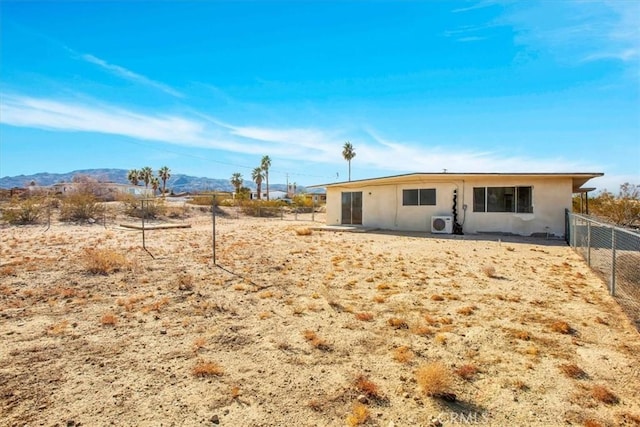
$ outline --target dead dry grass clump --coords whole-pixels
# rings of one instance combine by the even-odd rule
[[[605,387],[601,385],[594,385],[591,390],[591,394],[593,398],[601,402],[610,405],[619,403],[619,398],[615,394]]]
[[[315,348],[319,350],[326,351],[331,351],[331,346],[327,342],[327,341],[321,338],[313,331],[309,330],[305,330],[303,333],[304,338]]]
[[[497,276],[496,270],[494,266],[484,266],[482,269],[483,274],[487,277],[492,278],[496,278]]]
[[[366,321],[368,322],[373,320],[374,318],[374,314],[369,312],[361,312],[355,314],[356,319],[362,321]]]
[[[457,375],[463,379],[468,381],[472,380],[475,375],[479,372],[479,370],[475,365],[469,364],[465,364],[456,369],[455,372]]]
[[[370,416],[368,408],[362,403],[356,402],[353,407],[352,411],[346,418],[346,422],[347,426],[352,427],[365,424]]]
[[[431,362],[421,365],[416,372],[416,380],[418,385],[425,395],[431,397],[440,397],[446,394],[450,394],[453,383],[453,377],[451,371],[441,362]]]
[[[224,374],[222,367],[214,362],[210,362],[200,361],[193,367],[192,371],[193,375],[199,377],[203,377],[220,376]]]
[[[383,397],[377,384],[370,380],[367,376],[363,375],[358,375],[355,379],[353,383],[354,388],[360,393],[361,393],[372,399],[380,399]]]
[[[413,351],[409,347],[405,346],[402,346],[395,349],[393,353],[393,359],[401,363],[410,363],[413,359],[415,355]]]
[[[313,230],[312,229],[307,227],[302,227],[304,228],[296,228],[295,231],[296,235],[301,236],[309,236],[313,234]]]
[[[567,377],[575,379],[584,379],[588,378],[587,373],[575,364],[563,364],[558,367]]]
[[[107,248],[103,249],[86,248],[81,256],[87,271],[93,274],[107,275],[119,271],[128,269],[130,264],[124,255],[112,249]]]
[[[462,307],[457,310],[457,313],[460,314],[467,316],[471,315],[477,308],[476,306],[464,306],[466,307]]]
[[[566,321],[558,320],[560,321],[556,321],[551,324],[551,330],[562,334],[572,334],[573,330],[570,326]]]
[[[396,329],[408,329],[409,327],[407,323],[404,319],[400,318],[393,317],[393,318],[388,319],[388,324],[392,327]]]
[[[117,324],[118,320],[117,316],[112,313],[106,313],[101,317],[100,322],[103,326],[114,326]]]

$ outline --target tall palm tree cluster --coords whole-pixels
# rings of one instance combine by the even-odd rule
[[[266,181],[266,194],[267,200],[270,200],[269,187],[269,170],[271,166],[271,161],[270,156],[266,155],[262,157],[260,166],[253,169],[251,175],[252,180],[256,183],[257,191],[257,198],[261,200],[262,190],[262,183]],[[236,194],[239,194],[243,181],[242,175],[237,172],[232,174],[229,182],[234,186]]]
[[[160,188],[160,181],[162,181],[162,195],[165,196],[166,192],[166,183],[171,176],[171,170],[166,166],[161,167],[157,172],[157,176],[155,176],[151,167],[146,166],[140,169],[130,169],[127,175],[127,178],[132,184],[136,186],[143,181],[145,188],[152,187],[155,196],[156,191]]]

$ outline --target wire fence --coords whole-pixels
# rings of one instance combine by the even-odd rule
[[[640,330],[640,233],[618,227],[604,223],[587,216],[571,213],[566,211],[566,238],[568,244],[586,260],[591,269],[600,275],[607,284],[610,293],[629,316],[636,327]]]

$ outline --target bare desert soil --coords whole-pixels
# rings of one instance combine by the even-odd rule
[[[48,231],[42,226],[1,226],[0,238],[0,426],[94,426],[343,426],[490,425],[495,426],[640,425],[640,336],[607,293],[606,286],[564,242],[475,236],[451,237],[380,232],[357,233],[310,230],[321,222],[229,217],[217,218],[216,229],[218,267],[212,264],[212,227],[210,215],[194,212],[186,221],[192,228],[147,231],[146,244],[153,258],[141,248],[141,231],[120,228],[118,223],[85,225],[54,223]],[[92,273],[96,260],[112,261],[108,274]]]

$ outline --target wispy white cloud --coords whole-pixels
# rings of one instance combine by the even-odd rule
[[[167,114],[155,115],[138,112],[100,103],[87,104],[9,94],[3,94],[0,98],[0,123],[13,126],[35,128],[66,132],[86,132],[119,135],[142,140],[158,141],[172,144],[222,150],[232,153],[256,155],[268,153],[272,156],[293,161],[323,163],[329,165],[342,165],[341,145],[349,131],[345,129],[287,128],[233,125],[205,115],[189,117]],[[359,168],[409,172],[431,172],[446,169],[452,172],[513,172],[516,164],[519,172],[563,172],[597,170],[594,166],[558,158],[521,158],[502,153],[472,150],[452,150],[443,144],[434,143],[429,149],[406,141],[395,141],[384,138],[371,128],[364,128],[359,138],[350,138],[356,148]]]
[[[601,0],[595,1],[514,2],[502,1],[503,11],[496,23],[511,26],[516,34],[515,40],[519,44],[549,52],[562,61],[578,62],[605,59],[616,59],[626,62],[637,61],[640,53],[640,1],[615,1]]]
[[[85,61],[98,66],[105,70],[125,79],[151,87],[155,88],[175,97],[184,98],[184,94],[163,83],[155,81],[145,76],[139,74],[120,66],[113,64],[111,64],[104,60],[95,56],[88,54],[83,54],[79,57]]]
[[[383,169],[413,172],[439,172],[445,169],[450,172],[565,172],[600,171],[598,166],[577,161],[558,158],[526,158],[509,155],[503,151],[465,150],[453,150],[444,144],[433,143],[430,147],[404,142],[389,141],[381,136],[371,129],[367,129],[368,133],[377,144],[360,146],[357,152],[360,160],[374,164]]]

